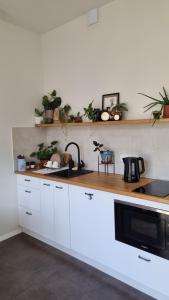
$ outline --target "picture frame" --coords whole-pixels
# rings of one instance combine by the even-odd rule
[[[102,95],[102,111],[107,111],[108,109],[109,108],[114,106],[120,103],[120,93],[110,93],[112,94],[108,94]]]

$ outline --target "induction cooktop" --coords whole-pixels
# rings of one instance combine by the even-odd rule
[[[152,182],[138,188],[134,190],[132,191],[134,192],[149,195],[161,197],[165,197],[169,195],[169,181],[160,180],[156,180]]]

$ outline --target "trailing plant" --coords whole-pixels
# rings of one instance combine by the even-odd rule
[[[48,94],[50,95],[44,95],[42,99],[42,104],[45,110],[54,110],[56,108],[60,107],[61,103],[62,103],[62,99],[61,98],[56,96],[57,95],[56,90],[54,90],[50,93]]]
[[[35,108],[35,114],[38,118],[39,117],[43,116],[44,112],[45,111],[40,111],[39,109]]]
[[[45,144],[43,143],[38,144],[37,149],[38,147],[37,151],[31,153],[30,156],[31,157],[35,157],[39,160],[49,160],[53,154],[57,153],[57,149],[56,144],[59,142],[57,141],[52,141],[50,145],[49,146],[45,146]]]
[[[83,108],[85,113],[84,116],[88,118],[88,119],[93,121],[94,123],[96,120],[96,112],[93,107],[93,105],[94,99],[93,101],[89,103],[88,107],[84,108]]]
[[[153,115],[155,121],[159,119],[160,119],[161,116],[165,105],[169,105],[169,97],[167,92],[165,88],[164,86],[163,89],[163,95],[160,91],[159,94],[162,99],[157,99],[146,94],[142,93],[137,93],[144,96],[154,101],[152,101],[152,102],[145,106],[144,105],[145,111],[143,112],[146,112],[151,109],[156,108],[154,107],[159,106],[159,110],[156,110],[152,111],[152,115]],[[154,121],[153,125],[155,123]]]

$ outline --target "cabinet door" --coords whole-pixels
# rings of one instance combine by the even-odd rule
[[[53,188],[54,182],[53,182],[46,180],[42,180],[41,183],[41,219],[42,235],[46,238],[53,241],[55,240],[55,235],[54,216],[54,192]]]
[[[69,209],[69,205],[68,188],[68,184],[56,183],[54,185],[54,197],[55,217],[55,234],[56,240],[55,238],[56,243],[57,243],[65,247],[70,248],[70,226]]]
[[[35,233],[40,234],[41,234],[40,219],[40,213],[36,211],[31,210],[20,206],[19,209],[19,215],[20,225],[26,229],[27,229]]]
[[[113,252],[114,230],[113,207],[113,195],[109,193],[73,186],[69,186],[70,204],[70,213],[71,235],[71,247],[72,249],[105,265],[111,266],[113,263]]]

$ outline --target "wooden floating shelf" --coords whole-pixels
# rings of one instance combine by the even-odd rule
[[[145,124],[152,125],[154,120],[146,119],[138,119],[134,120],[128,120],[114,121],[90,122],[72,123],[67,123],[49,124],[45,124],[35,125],[35,127],[40,128],[54,128],[73,127],[87,127],[100,126],[110,126],[129,125],[143,125]],[[161,119],[156,121],[156,125],[160,123],[169,123],[169,118],[161,118]]]

